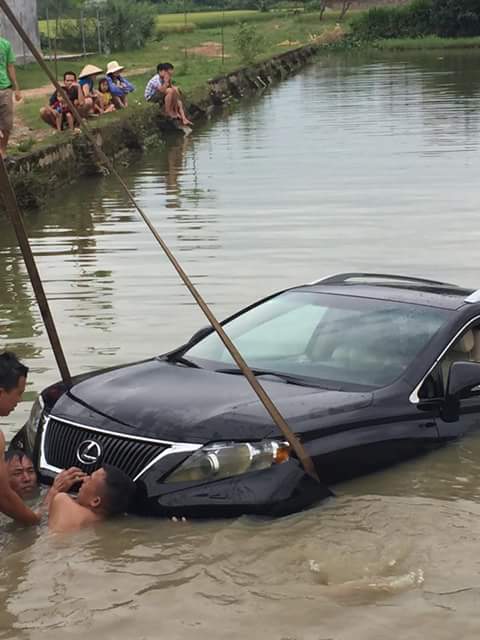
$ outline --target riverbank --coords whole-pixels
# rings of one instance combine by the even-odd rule
[[[58,189],[80,176],[100,173],[105,170],[97,161],[95,151],[84,136],[64,133],[61,141],[49,139],[40,142],[34,151],[20,155],[10,169],[10,174],[20,205],[24,208],[35,208],[41,206],[50,190]],[[227,108],[236,101],[263,91],[270,85],[295,73],[309,62],[322,44],[313,43],[272,57],[257,64],[237,69],[210,79],[206,84],[190,92],[186,103],[191,118],[197,123],[212,116],[216,110]],[[173,122],[163,116],[157,104],[137,104],[120,114],[107,115],[88,125],[98,144],[112,161],[127,162],[129,154],[141,151],[144,147],[159,143],[164,134],[177,130]]]

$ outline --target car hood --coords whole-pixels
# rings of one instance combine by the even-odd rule
[[[52,413],[57,417],[87,426],[107,429],[127,434],[181,442],[204,443],[219,440],[239,440],[257,439],[279,435],[278,430],[243,376],[187,367],[156,359],[97,374],[76,384],[56,404]],[[293,430],[300,433],[319,428],[323,418],[368,406],[372,400],[372,394],[366,393],[331,391],[285,383],[278,378],[262,376],[259,380]]]

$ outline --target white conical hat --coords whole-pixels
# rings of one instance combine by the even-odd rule
[[[124,67],[119,65],[117,61],[112,61],[108,63],[106,73],[109,74],[116,72],[123,71]]]

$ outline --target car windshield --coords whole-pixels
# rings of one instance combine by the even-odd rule
[[[342,388],[375,388],[388,385],[401,375],[446,320],[450,311],[442,309],[405,303],[318,293],[305,290],[294,290],[277,296],[249,310],[224,325],[226,331],[250,367],[258,370],[299,377],[327,387],[331,385]],[[192,363],[204,367],[235,372],[236,365],[216,333],[211,333],[182,355]]]

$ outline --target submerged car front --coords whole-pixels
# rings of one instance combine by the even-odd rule
[[[306,474],[216,335],[210,332],[168,355],[78,379],[69,390],[55,384],[41,394],[45,406],[36,405],[24,433],[26,442],[32,447],[35,429],[35,457],[42,480],[49,481],[62,468],[77,465],[89,473],[105,462],[123,468],[140,487],[136,505],[141,512],[160,515],[221,516],[248,513],[280,514],[298,510],[327,495],[327,491]],[[403,374],[445,320],[442,310],[424,307],[412,314],[411,305],[315,293],[306,288],[287,292],[248,309],[227,322],[224,326],[281,412],[313,456],[322,477],[322,442],[333,433],[346,433],[333,447],[347,450],[355,439],[353,426],[366,423],[376,390],[391,387]]]

